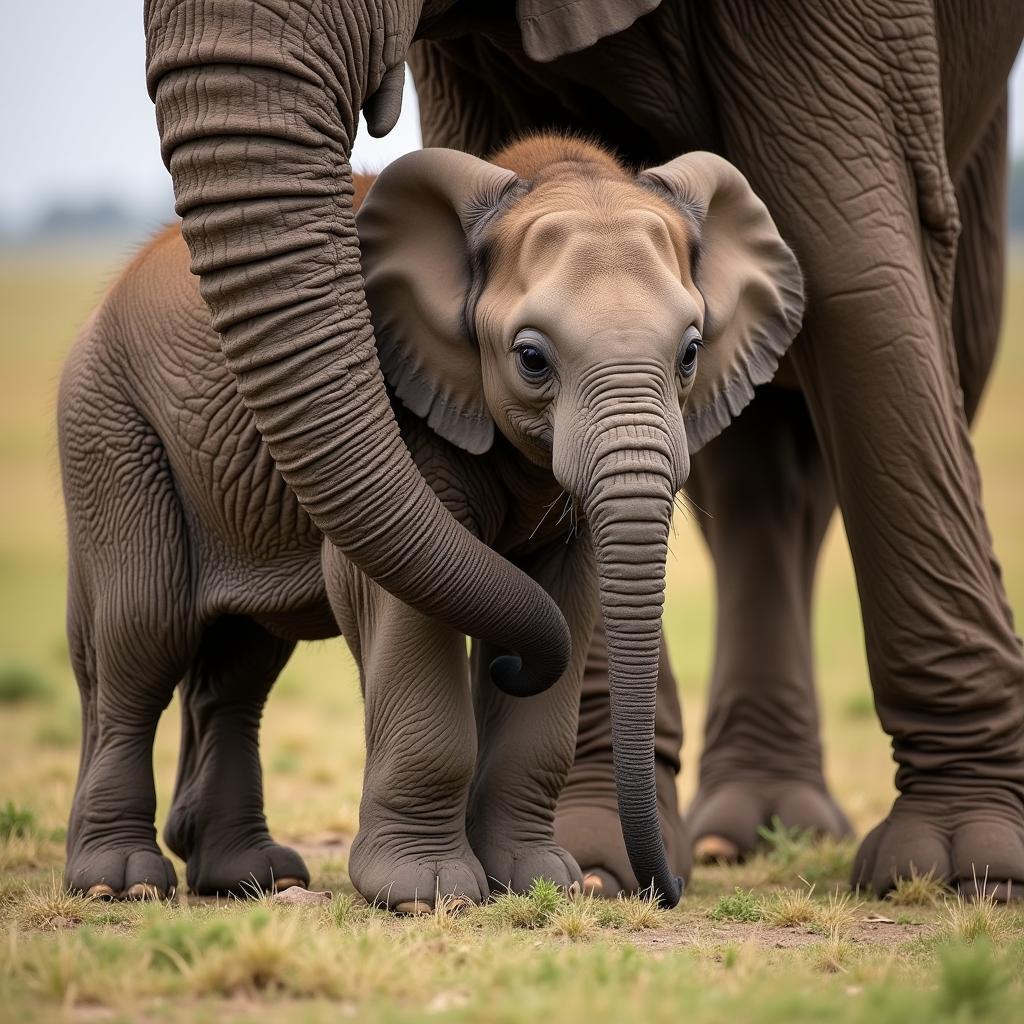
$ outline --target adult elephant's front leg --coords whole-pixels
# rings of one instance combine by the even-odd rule
[[[973,892],[975,875],[1004,895],[1024,881],[1024,663],[990,545],[957,373],[949,318],[958,217],[945,161],[932,5],[911,3],[885,39],[870,34],[874,20],[853,18],[848,4],[808,17],[805,5],[781,3],[738,19],[734,3],[717,7],[716,46],[709,55],[715,78],[729,151],[767,201],[784,234],[794,244],[807,275],[809,303],[804,336],[791,350],[837,490],[857,575],[871,678],[881,722],[892,738],[900,794],[889,817],[865,839],[854,871],[881,893],[912,871],[930,871]]]

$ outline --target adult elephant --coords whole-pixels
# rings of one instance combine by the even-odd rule
[[[689,490],[713,518],[699,517],[717,566],[718,640],[700,788],[689,821],[698,854],[742,856],[775,813],[786,823],[842,835],[849,825],[827,791],[822,771],[810,645],[810,599],[819,547],[838,495],[857,573],[873,687],[882,724],[893,738],[900,795],[890,815],[861,845],[854,878],[882,892],[914,868],[971,886],[987,872],[1001,896],[1024,874],[1024,665],[986,527],[968,431],[994,356],[1001,308],[1005,209],[1006,79],[1024,30],[1024,9],[1010,1],[976,8],[959,0],[913,0],[892,4],[666,0],[625,30],[595,41],[563,8],[550,14],[554,36],[520,4],[520,26],[496,13],[430,22],[412,53],[426,143],[486,151],[498,139],[544,123],[595,134],[641,165],[693,148],[716,150],[737,164],[760,191],[801,261],[807,279],[808,315],[791,357],[803,394],[763,388],[746,413],[695,458]],[[599,670],[585,682],[580,750],[565,797],[562,840],[584,864],[600,865],[593,793],[609,794],[603,687]],[[666,704],[658,746],[662,759],[682,724]],[[609,864],[612,884],[627,876],[621,855]]]
[[[424,492],[393,428],[364,310],[350,207],[349,152],[360,105],[378,134],[395,121],[402,62],[412,40],[427,141],[484,152],[516,132],[541,124],[595,133],[634,161],[656,163],[693,147],[717,150],[743,169],[798,252],[808,279],[809,315],[792,359],[815,429],[801,401],[762,395],[697,468],[697,487],[717,508],[708,536],[721,578],[718,658],[696,831],[741,850],[769,811],[835,832],[846,826],[822,782],[808,638],[809,584],[835,486],[857,570],[875,701],[899,763],[897,805],[861,847],[856,876],[882,892],[914,867],[962,882],[988,866],[990,879],[1024,880],[1024,661],[991,548],[967,426],[991,362],[998,322],[1006,78],[1024,30],[1024,11],[1011,0],[974,10],[964,0],[709,2],[643,0],[499,3],[327,0],[255,4],[248,0],[148,0],[149,81],[194,263],[231,367],[282,472],[318,525],[366,571],[409,602],[472,633],[539,598],[516,577],[483,599],[476,573],[456,592],[438,593],[423,565],[480,555]],[[628,866],[600,826],[608,798],[603,674],[595,663],[581,708],[580,770],[566,797],[563,821],[569,847],[608,886],[628,880]],[[502,637],[540,677],[550,677],[564,635],[547,607],[534,637]],[[671,781],[678,713],[664,703],[659,749],[664,817],[675,817]],[[386,496],[363,483],[386,471],[396,482]],[[429,510],[431,531],[410,531],[421,507]],[[661,696],[674,696],[667,669]]]

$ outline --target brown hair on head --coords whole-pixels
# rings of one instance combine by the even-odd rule
[[[582,174],[629,181],[631,175],[614,155],[601,145],[584,137],[553,132],[542,132],[521,137],[501,148],[489,157],[490,162],[514,172],[523,180],[536,183],[548,178],[567,173],[577,175]]]
[[[375,180],[377,175],[374,173],[363,173],[357,172],[352,174],[354,193],[352,201],[352,207],[354,212],[358,211],[362,205],[367,193]]]

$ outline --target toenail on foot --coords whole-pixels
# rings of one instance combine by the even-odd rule
[[[298,887],[303,889],[307,888],[306,883],[299,879],[294,877],[286,876],[274,881],[273,891],[277,894],[293,887]]]
[[[720,861],[733,862],[739,859],[740,852],[737,845],[724,837],[712,835],[708,835],[697,839],[694,844],[694,856],[697,861],[707,863]]]
[[[332,901],[332,892],[326,890],[322,891],[308,890],[300,886],[294,886],[274,894],[271,898],[274,903],[294,905],[317,904]]]
[[[475,904],[469,897],[462,895],[451,895],[442,898],[439,905],[441,910],[453,915],[458,915],[472,908]]]
[[[125,894],[125,898],[133,900],[159,900],[162,895],[159,889],[154,885],[147,883],[136,883],[129,888]]]
[[[88,897],[100,900],[111,900],[117,897],[111,886],[104,883],[100,883],[90,887],[87,891]]]
[[[583,890],[588,895],[601,895],[604,890],[604,884],[600,876],[594,873],[589,873],[584,876],[583,883]]]
[[[420,915],[432,913],[432,908],[424,901],[416,899],[409,901],[403,901],[396,904],[393,909],[395,913],[406,915]]]

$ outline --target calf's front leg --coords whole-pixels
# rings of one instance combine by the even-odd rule
[[[447,896],[480,904],[489,894],[486,876],[466,837],[467,799],[476,756],[476,745],[465,638],[406,606],[360,574],[336,549],[325,544],[323,561],[330,603],[359,667],[365,702],[366,763],[358,829],[350,854],[349,871],[353,885],[367,901],[403,913],[428,912]]]

